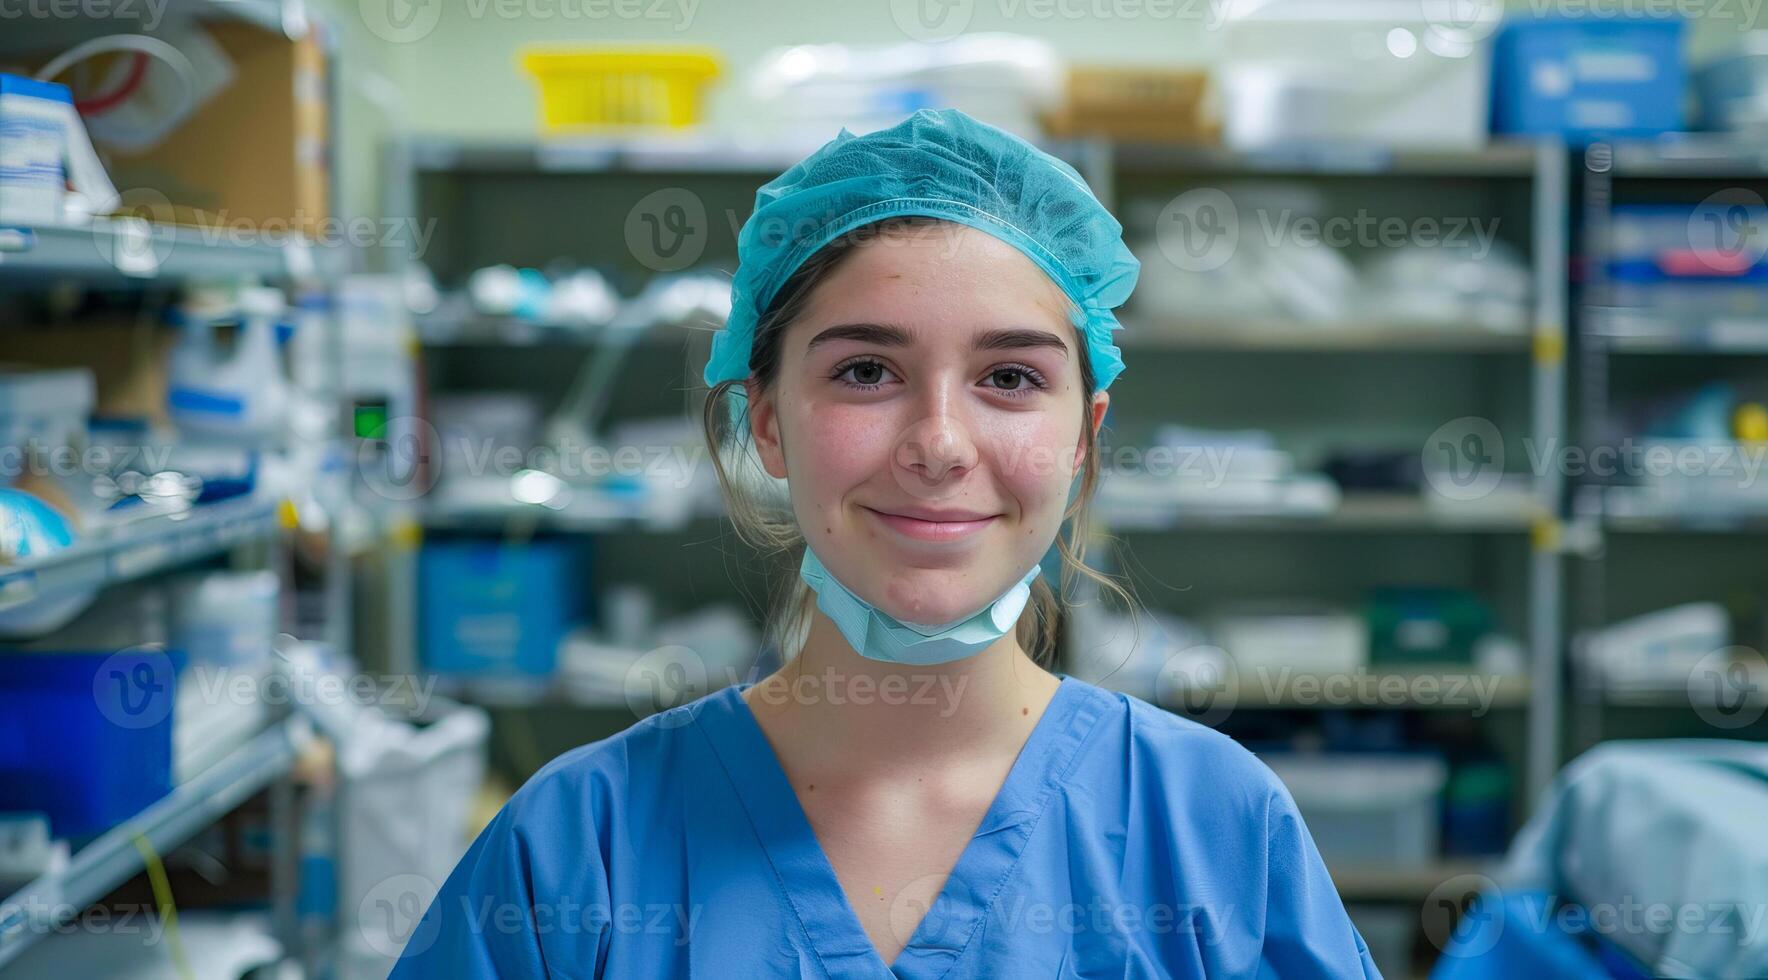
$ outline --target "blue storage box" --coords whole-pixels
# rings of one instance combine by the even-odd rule
[[[1684,21],[1675,17],[1620,16],[1609,18],[1548,17],[1508,19],[1493,44],[1493,132],[1508,134],[1561,136],[1578,145],[1602,138],[1650,137],[1683,129],[1686,69],[1681,49]]]
[[[184,654],[175,651],[131,650],[93,653],[0,653],[0,811],[44,811],[56,837],[82,838],[104,832],[165,796],[171,790],[173,711]]]
[[[1692,204],[1619,204],[1611,209],[1609,275],[1614,280],[1632,283],[1695,282],[1768,284],[1768,208],[1719,200]]]
[[[543,677],[553,674],[559,642],[578,622],[578,597],[589,593],[589,585],[577,571],[572,544],[556,539],[537,539],[523,544],[510,544],[495,538],[426,542],[420,555],[420,650],[426,668],[436,673],[484,677]]]

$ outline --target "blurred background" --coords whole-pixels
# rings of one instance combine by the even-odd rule
[[[1354,919],[1387,977],[1768,977],[1768,552],[1768,41],[1754,0],[955,0],[841,4],[708,0],[19,0],[0,11],[0,977],[383,977],[466,843],[547,759],[779,663],[761,617],[797,562],[764,561],[731,533],[700,427],[709,336],[729,311],[736,236],[760,186],[838,132],[881,129],[920,107],[958,107],[1069,160],[1119,219],[1143,269],[1118,338],[1128,366],[1107,415],[1089,561],[1130,586],[1147,611],[1140,619],[1075,585],[1058,668],[1220,728],[1265,758],[1292,791]]]

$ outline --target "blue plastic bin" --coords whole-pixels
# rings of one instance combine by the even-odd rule
[[[578,597],[588,593],[589,586],[579,573],[571,544],[557,539],[539,539],[516,545],[492,538],[426,542],[420,555],[420,653],[427,669],[440,674],[482,677],[544,677],[554,673],[558,643],[578,622]]]
[[[1606,18],[1568,17],[1509,18],[1493,43],[1493,132],[1507,134],[1560,136],[1577,145],[1603,138],[1640,138],[1683,129],[1686,68],[1681,48],[1685,21],[1676,17],[1620,16]]]
[[[101,833],[164,797],[172,787],[172,727],[178,675],[185,661],[182,652],[143,650],[93,653],[0,653],[0,811],[44,811],[56,837],[82,838]]]
[[[1768,232],[1768,208],[1719,200],[1699,203],[1661,204],[1617,204],[1611,210],[1609,277],[1627,283],[1663,283],[1667,282],[1768,285],[1768,256],[1760,243]]]

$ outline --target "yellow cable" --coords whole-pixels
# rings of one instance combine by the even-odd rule
[[[132,840],[143,858],[160,917],[165,927],[165,933],[174,967],[181,980],[194,980],[194,974],[190,966],[177,929],[176,910],[168,879],[159,856],[145,835],[137,833]]]

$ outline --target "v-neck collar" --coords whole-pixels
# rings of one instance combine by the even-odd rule
[[[734,685],[709,697],[695,719],[725,769],[812,948],[832,978],[934,978],[942,975],[958,960],[1012,872],[1076,753],[1105,712],[1110,697],[1070,676],[1059,674],[1060,684],[1013,763],[1005,781],[950,873],[941,891],[892,965],[886,966],[861,925],[773,749],[741,693],[751,684]]]

